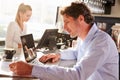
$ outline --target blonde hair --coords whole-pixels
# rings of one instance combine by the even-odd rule
[[[30,5],[26,5],[23,3],[21,3],[18,8],[18,11],[17,12],[15,21],[16,21],[21,28],[23,25],[23,23],[20,18],[20,12],[23,13],[24,13],[28,10],[32,11],[32,9]]]

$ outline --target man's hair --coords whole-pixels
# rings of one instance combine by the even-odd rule
[[[78,15],[83,15],[86,23],[90,24],[93,23],[94,18],[93,17],[91,14],[91,12],[87,6],[86,7],[85,3],[81,2],[82,3],[78,2],[72,2],[70,6],[66,7],[65,9],[61,11],[61,15],[64,15],[65,14],[74,18],[75,19],[76,19],[80,16]]]

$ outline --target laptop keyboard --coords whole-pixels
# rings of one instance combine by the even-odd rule
[[[31,63],[31,64],[38,65],[45,65],[43,63],[36,59],[34,59]]]

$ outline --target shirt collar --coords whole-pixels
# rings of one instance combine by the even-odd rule
[[[84,41],[83,40],[83,45],[87,44],[88,42],[92,40],[96,32],[99,30],[95,23],[94,23],[88,33]]]

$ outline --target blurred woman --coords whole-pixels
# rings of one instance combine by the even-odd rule
[[[25,23],[26,22],[29,20],[32,14],[32,9],[30,5],[26,5],[23,3],[21,3],[18,8],[18,10],[16,16],[15,21],[10,22],[10,24],[8,25],[6,38],[5,45],[6,48],[14,48],[16,51],[16,55],[20,55],[22,48],[22,46],[20,38],[21,35],[25,35],[27,30],[27,27]]]

